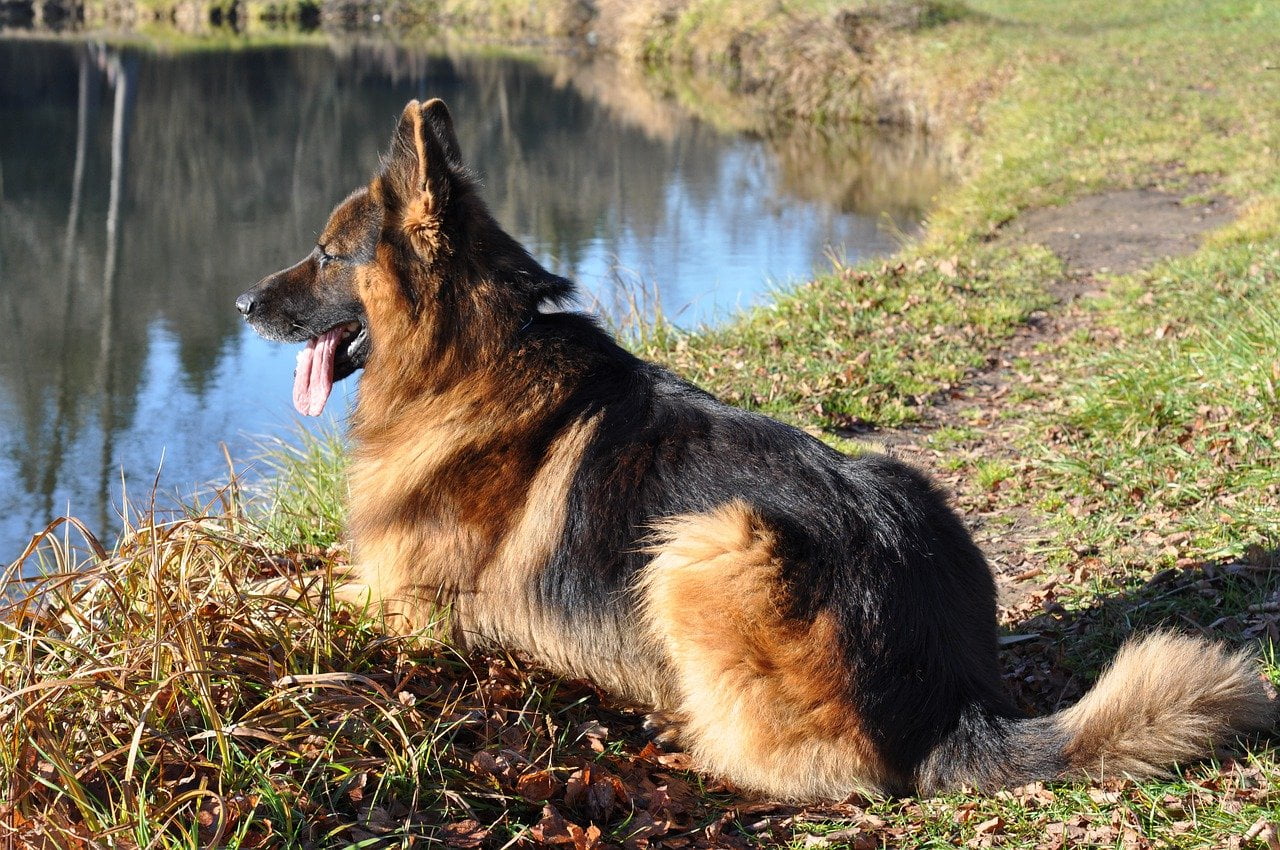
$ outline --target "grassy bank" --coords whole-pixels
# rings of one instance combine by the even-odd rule
[[[216,36],[220,31],[257,32],[290,28],[348,30],[424,38],[461,37],[469,42],[548,43],[577,51],[611,54],[627,69],[640,70],[703,117],[731,130],[777,133],[797,125],[839,127],[853,122],[888,123],[917,128],[948,126],[992,81],[952,74],[945,90],[919,84],[897,53],[902,45],[975,14],[959,0],[795,0],[786,4],[762,0],[640,0],[504,0],[494,3],[471,0],[362,0],[348,3],[317,0],[51,0],[47,3],[15,0],[10,15],[29,18],[37,27],[76,24],[90,30],[169,28],[178,35]]]
[[[973,0],[947,19],[894,29],[879,44],[902,84],[949,121],[965,178],[940,198],[926,236],[889,262],[836,270],[719,329],[690,335],[656,327],[634,344],[720,394],[842,441],[906,436],[920,443],[984,534],[1013,516],[1035,527],[1036,566],[1009,583],[1025,591],[1006,608],[1008,684],[1027,709],[1043,712],[1075,698],[1126,635],[1162,623],[1258,648],[1272,681],[1278,680],[1276,570],[1280,404],[1280,118],[1280,63],[1271,34],[1280,30],[1280,8],[1251,0],[1066,4],[1011,0]],[[651,845],[1265,847],[1280,816],[1280,761],[1272,739],[1245,742],[1242,757],[1183,769],[1166,782],[1034,785],[995,796],[957,795],[928,800],[853,800],[837,808],[805,809],[738,799],[643,743],[635,716],[613,710],[585,685],[550,681],[499,658],[458,658],[444,644],[381,639],[357,612],[290,600],[279,585],[341,568],[340,460],[333,447],[311,446],[281,459],[279,489],[251,508],[233,487],[190,520],[143,525],[115,551],[65,555],[43,604],[9,607],[0,634],[0,786],[14,789],[0,805],[0,825],[33,841],[42,829],[56,847],[104,834],[117,846],[336,846],[433,840],[454,846],[550,843]],[[1014,233],[1025,212],[1123,188],[1225,199],[1236,216],[1193,253],[1121,273],[1074,266]],[[734,86],[680,71],[682,52],[755,21],[750,3],[729,28],[720,4],[681,6],[638,54],[672,66],[666,83],[711,116],[734,102]],[[838,14],[840,7],[797,2],[788,15]],[[1026,337],[1032,315],[1063,331]],[[761,5],[766,42],[783,30]],[[998,389],[972,380],[995,365]]]
[[[329,579],[342,562],[340,550],[307,542],[327,535],[324,515],[287,513],[288,492],[270,515],[244,510],[236,489],[229,486],[193,517],[167,520],[147,516],[110,554],[81,529],[65,529],[86,552],[49,540],[42,551],[59,559],[57,573],[30,588],[42,599],[5,605],[0,645],[0,788],[0,836],[7,847],[261,847],[402,846],[427,843],[456,847],[501,846],[508,842],[637,841],[678,826],[696,828],[717,817],[706,787],[678,759],[647,748],[636,720],[606,708],[590,685],[551,680],[502,656],[462,656],[427,634],[406,642],[383,637],[359,612],[334,607],[326,596],[301,590]],[[309,473],[288,486],[313,487]]]

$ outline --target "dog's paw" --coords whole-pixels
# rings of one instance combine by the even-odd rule
[[[312,606],[320,604],[328,599],[354,606],[358,609],[369,606],[368,588],[363,585],[345,581],[346,572],[315,570],[311,571],[261,578],[246,583],[245,591],[257,596],[270,597],[278,602],[295,604],[304,601]]]
[[[655,711],[646,715],[642,725],[647,737],[658,747],[668,750],[677,750],[683,729],[684,721],[679,712]]]

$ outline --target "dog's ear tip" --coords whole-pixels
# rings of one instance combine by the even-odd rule
[[[400,116],[398,124],[402,132],[408,128],[415,128],[420,125],[424,116],[423,105],[418,99],[412,99],[405,106]]]
[[[403,137],[420,123],[421,119],[421,108],[419,102],[415,99],[408,102],[403,109],[397,120],[395,136]]]

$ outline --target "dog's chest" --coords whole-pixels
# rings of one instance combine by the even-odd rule
[[[469,645],[495,645],[521,651],[559,672],[591,678],[609,689],[646,702],[656,702],[664,688],[653,656],[626,610],[570,622],[561,611],[547,609],[540,600],[538,579],[562,543],[573,479],[598,425],[589,418],[566,425],[536,458],[513,459],[511,446],[519,446],[518,435],[479,431],[472,423],[451,422],[418,431],[412,441],[361,446],[350,474],[350,510],[354,549],[361,574],[375,596],[421,625],[441,606],[449,606],[455,632]]]

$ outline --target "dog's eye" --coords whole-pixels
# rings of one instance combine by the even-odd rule
[[[316,247],[319,254],[318,263],[320,268],[322,269],[330,262],[334,259],[334,256],[329,254],[322,247]]]

